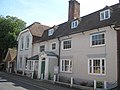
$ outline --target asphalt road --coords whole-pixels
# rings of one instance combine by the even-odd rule
[[[27,82],[25,82],[16,78],[15,78],[5,75],[1,72],[0,73],[0,90],[49,90],[45,88],[42,88],[42,87],[32,84],[31,84]]]

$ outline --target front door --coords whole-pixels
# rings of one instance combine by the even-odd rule
[[[45,71],[45,61],[42,61],[41,66],[41,79],[44,79]]]

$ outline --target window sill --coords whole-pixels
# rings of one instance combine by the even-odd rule
[[[27,50],[29,50],[29,48],[24,49]]]
[[[106,45],[104,44],[100,45],[92,45],[89,47],[93,48],[100,47],[104,47]]]
[[[56,51],[58,49],[51,49],[51,51]]]
[[[61,49],[64,51],[69,51],[73,48],[68,48],[70,49]]]
[[[66,73],[71,74],[73,72],[71,71],[59,71],[62,73]]]
[[[99,76],[106,76],[106,74],[100,74],[90,73],[87,75]]]
[[[25,49],[20,49],[20,51],[23,51]]]

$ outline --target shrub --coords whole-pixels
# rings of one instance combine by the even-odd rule
[[[103,88],[104,86],[103,82],[97,81],[96,83],[96,87],[99,88]]]
[[[82,81],[80,84],[80,85],[84,86],[88,86],[87,85],[88,82],[86,81]]]
[[[51,80],[51,73],[49,72],[48,76],[48,80]]]

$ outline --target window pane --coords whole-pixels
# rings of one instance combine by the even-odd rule
[[[95,35],[92,35],[92,45],[98,45],[105,44],[104,34],[99,34]]]
[[[101,16],[101,20],[104,19],[104,13],[105,12],[101,13],[100,18]]]
[[[53,35],[54,31],[54,29],[50,29],[49,31],[48,29],[48,36],[49,36]]]
[[[93,67],[93,72],[96,73],[100,74],[100,60],[93,60],[93,65],[94,69]]]
[[[63,49],[67,49],[71,48],[71,40],[67,40],[69,41],[63,41]]]
[[[109,16],[109,12],[107,10],[105,13],[105,18],[108,18]]]
[[[105,74],[105,69],[106,68],[102,67],[102,74]]]
[[[72,71],[72,61],[70,60],[62,60],[62,65],[61,70],[64,71]]]
[[[69,71],[69,66],[65,66],[65,71]]]
[[[44,46],[40,46],[40,52],[45,51],[45,46],[43,45]]]
[[[53,44],[52,45],[52,50],[56,49],[56,43],[55,43]]]
[[[77,27],[78,25],[78,20],[73,21],[71,23],[71,27],[72,29]]]
[[[69,65],[69,61],[67,60],[65,60],[65,65]]]
[[[102,61],[102,66],[104,66],[104,58]]]
[[[92,68],[91,66],[89,71],[91,72],[88,73],[92,73]]]

